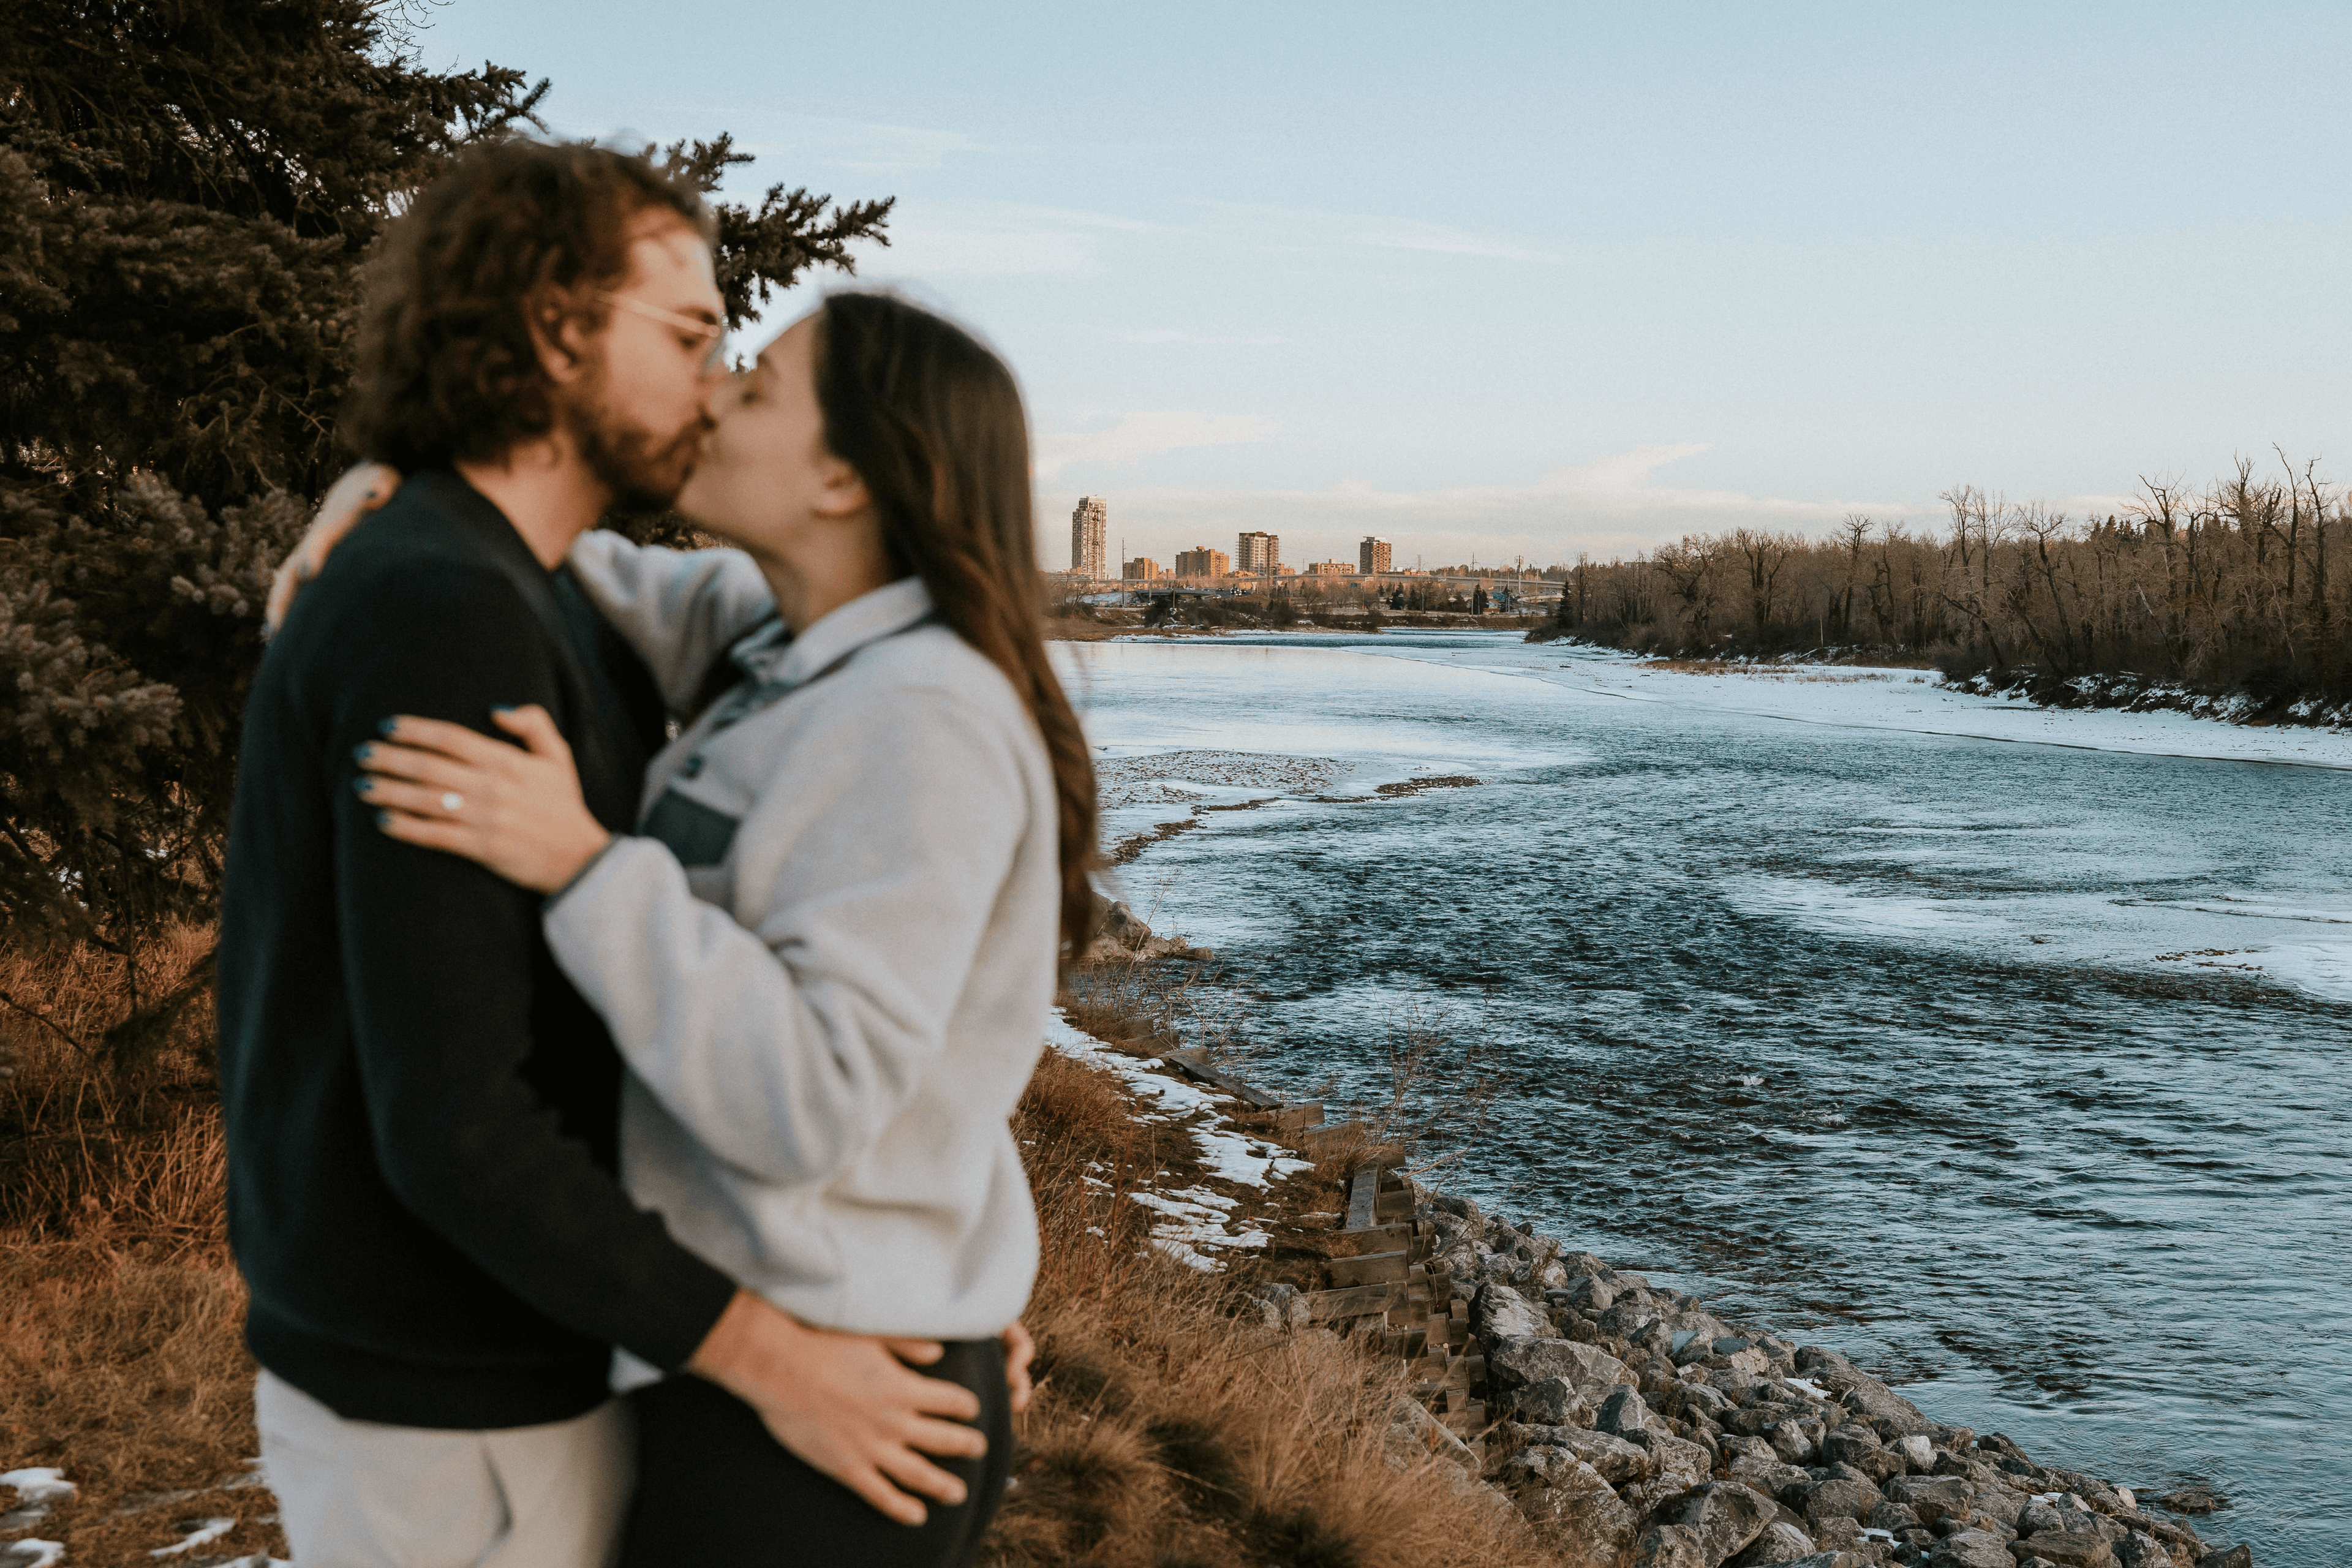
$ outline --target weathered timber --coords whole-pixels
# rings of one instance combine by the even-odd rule
[[[1372,1226],[1360,1230],[1342,1230],[1334,1234],[1338,1244],[1351,1250],[1340,1256],[1402,1250],[1411,1254],[1411,1236],[1406,1226],[1401,1225]]]
[[[1378,1284],[1406,1284],[1408,1268],[1405,1252],[1400,1249],[1354,1257],[1332,1258],[1329,1267],[1334,1285],[1340,1288]]]
[[[1385,1313],[1393,1303],[1403,1300],[1404,1287],[1400,1283],[1367,1285],[1350,1288],[1304,1293],[1301,1299],[1307,1303],[1310,1320],[1318,1323]]]
[[[1352,1231],[1370,1228],[1377,1223],[1376,1213],[1379,1172],[1377,1166],[1366,1165],[1356,1173],[1351,1183],[1345,1229]]]
[[[1256,1109],[1281,1110],[1284,1103],[1278,1098],[1254,1088],[1211,1065],[1204,1053],[1195,1049],[1176,1049],[1164,1052],[1165,1058],[1191,1077],[1223,1089]]]

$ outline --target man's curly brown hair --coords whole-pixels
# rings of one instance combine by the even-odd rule
[[[357,373],[342,426],[343,437],[361,456],[408,472],[498,458],[519,442],[548,432],[554,417],[551,385],[533,343],[532,322],[550,336],[571,317],[599,327],[608,311],[593,296],[625,278],[633,221],[647,210],[672,212],[709,240],[713,223],[698,194],[642,158],[587,144],[551,144],[517,138],[472,148],[417,195],[408,211],[391,226],[372,268],[361,331]]]

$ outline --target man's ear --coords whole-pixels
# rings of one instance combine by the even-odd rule
[[[555,384],[568,384],[584,375],[587,366],[587,342],[594,328],[568,291],[552,286],[533,292],[525,301],[526,322],[541,367]]]

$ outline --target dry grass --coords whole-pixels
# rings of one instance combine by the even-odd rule
[[[1001,1568],[1079,1563],[1111,1568],[1483,1568],[1545,1560],[1526,1528],[1442,1460],[1392,1458],[1384,1447],[1392,1407],[1404,1388],[1404,1369],[1324,1331],[1272,1331],[1238,1311],[1248,1281],[1283,1275],[1312,1286],[1328,1249],[1306,1234],[1279,1240],[1266,1262],[1208,1276],[1169,1260],[1149,1247],[1143,1210],[1126,1193],[1185,1176],[1183,1139],[1137,1120],[1123,1086],[1101,1069],[1048,1053],[1015,1119],[1044,1224],[1044,1259],[1029,1320],[1040,1343],[1038,1398],[1021,1425],[1014,1485],[983,1558]],[[1289,1184],[1292,1213],[1335,1192],[1346,1170],[1332,1161]]]
[[[160,1042],[125,1064],[118,1048],[132,996],[121,957],[88,949],[0,959],[0,992],[14,1003],[0,1017],[0,1047],[9,1071],[0,1081],[0,1468],[58,1467],[81,1489],[39,1521],[31,1533],[66,1543],[72,1564],[150,1563],[149,1552],[173,1543],[177,1521],[226,1516],[240,1522],[207,1550],[230,1555],[284,1550],[266,1492],[221,1485],[240,1476],[257,1449],[248,1398],[253,1370],[240,1340],[245,1291],[226,1255],[222,1203],[225,1152],[209,1044],[213,1027],[208,997],[181,1010]],[[178,931],[138,955],[141,994],[167,994],[207,956],[209,931]]]

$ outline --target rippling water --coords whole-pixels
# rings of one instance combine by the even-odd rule
[[[1385,1026],[1410,1009],[1439,1009],[1505,1083],[1491,1131],[1445,1182],[1580,1246],[1891,1373],[1931,1415],[2014,1437],[2037,1458],[2161,1492],[2198,1479],[2236,1500],[2198,1528],[2212,1542],[2251,1541],[2263,1564],[2352,1563],[2343,1439],[2352,1413],[2352,1130],[2342,1087],[2352,1015],[2352,773],[1832,728],[1600,696],[1575,686],[1576,656],[1478,635],[1381,637],[1065,646],[1094,740],[1113,753],[1205,747],[1344,760],[1364,779],[1465,771],[1484,784],[1362,805],[1297,801],[1221,814],[1145,851],[1125,875],[1156,924],[1214,946],[1250,987],[1261,1078],[1289,1089],[1375,1090]]]

